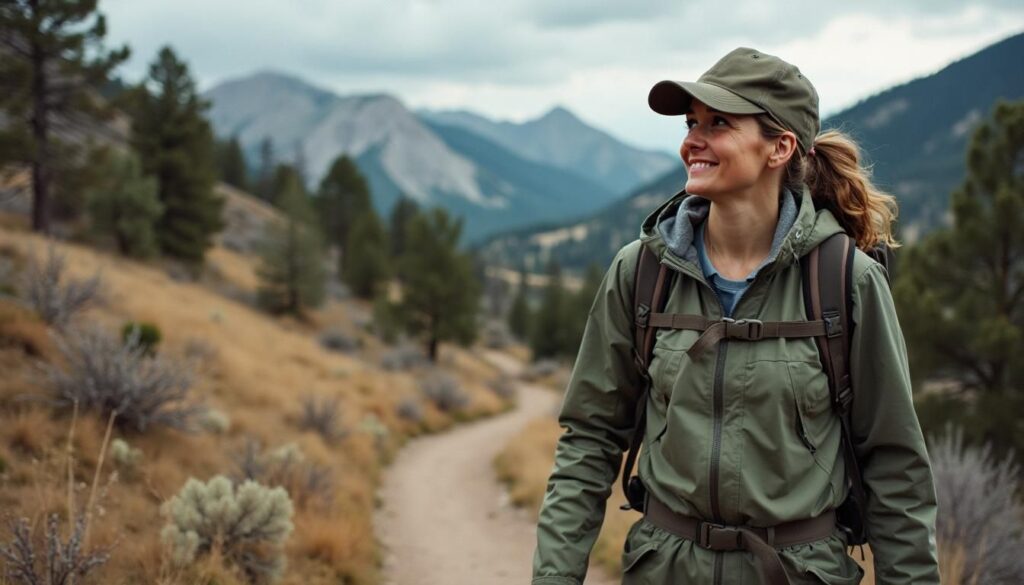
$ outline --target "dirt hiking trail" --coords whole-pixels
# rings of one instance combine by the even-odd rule
[[[451,431],[414,440],[403,449],[385,474],[379,496],[383,503],[375,518],[376,531],[386,550],[382,583],[389,585],[529,585],[535,538],[535,525],[531,514],[511,506],[502,486],[497,482],[492,463],[499,451],[530,421],[550,414],[557,407],[558,396],[554,392],[517,381],[517,407],[510,412],[484,420],[460,426]],[[516,375],[521,367],[519,363],[503,354],[488,352],[485,357],[506,373]],[[591,567],[586,585],[613,585],[616,581],[608,578],[596,567]]]

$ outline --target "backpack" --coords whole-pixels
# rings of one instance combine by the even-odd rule
[[[622,486],[628,502],[620,508],[643,511],[647,492],[638,476],[631,475],[642,443],[646,420],[646,405],[651,382],[647,368],[652,357],[656,330],[660,328],[692,329],[703,332],[690,351],[699,352],[725,338],[757,340],[767,337],[814,337],[828,381],[832,407],[841,424],[841,440],[850,494],[836,511],[839,526],[846,534],[849,546],[867,543],[866,498],[860,467],[851,438],[850,412],[854,394],[849,373],[849,348],[853,330],[849,316],[852,309],[852,276],[856,242],[845,233],[837,233],[800,259],[807,321],[765,322],[754,320],[735,320],[711,321],[702,316],[663,313],[673,273],[646,245],[641,245],[634,281],[634,340],[633,357],[642,380],[635,418],[636,423],[622,474]],[[887,269],[893,264],[892,250],[884,245],[880,245],[867,253]]]

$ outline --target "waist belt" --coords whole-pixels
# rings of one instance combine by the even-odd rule
[[[772,527],[762,528],[746,526],[732,526],[708,522],[676,513],[649,494],[644,518],[651,524],[679,537],[692,541],[702,548],[714,551],[733,551],[742,550],[750,552],[758,559],[761,568],[763,581],[766,585],[789,585],[789,581],[777,552],[780,548],[822,540],[832,534],[836,525],[836,518],[833,510],[814,518],[789,522]]]

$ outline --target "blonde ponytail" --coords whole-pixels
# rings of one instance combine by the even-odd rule
[[[895,197],[878,189],[871,181],[870,171],[862,166],[860,149],[852,138],[842,132],[831,130],[819,135],[814,141],[812,154],[796,153],[788,163],[783,181],[787,188],[798,191],[806,184],[817,207],[829,209],[861,250],[867,251],[881,244],[894,248],[901,246],[894,238],[892,228],[899,212]],[[787,131],[766,114],[757,116],[763,135],[770,140]]]

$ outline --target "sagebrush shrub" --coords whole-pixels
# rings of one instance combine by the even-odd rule
[[[269,488],[253,481],[247,481],[236,487],[225,476],[217,476],[205,483],[193,478],[189,480],[179,493],[166,503],[163,509],[167,522],[160,535],[168,549],[172,562],[178,565],[187,565],[216,548],[224,559],[240,568],[251,583],[273,583],[279,579],[285,568],[284,544],[293,529],[292,519],[293,509],[288,493],[281,487]]]
[[[32,538],[29,520],[25,517],[9,523],[13,539],[9,544],[0,544],[0,558],[3,562],[3,582],[13,585],[69,585],[86,583],[88,574],[108,561],[110,557],[110,549],[83,549],[83,542],[86,523],[83,516],[79,516],[73,526],[66,542],[61,540],[58,514],[51,514],[47,520],[43,544],[38,549]]]
[[[349,433],[344,429],[341,419],[340,399],[336,397],[326,397],[319,399],[314,396],[307,396],[302,399],[301,406],[301,411],[298,422],[299,428],[316,431],[326,442],[331,443],[344,439]]]
[[[73,280],[65,278],[65,256],[57,251],[55,246],[50,244],[45,262],[40,262],[39,258],[33,258],[29,263],[25,275],[25,292],[28,301],[37,313],[47,324],[59,329],[66,327],[73,317],[89,306],[97,304],[101,301],[101,293],[102,279],[98,273],[87,280]]]
[[[1018,585],[1024,581],[1024,506],[1018,498],[1022,491],[1020,469],[1009,456],[1001,461],[995,460],[990,443],[980,447],[964,445],[962,429],[947,427],[945,435],[932,439],[929,451],[932,463],[938,500],[937,535],[940,559],[947,555],[958,555],[957,564],[962,582],[992,585]]]
[[[396,414],[401,418],[414,423],[418,423],[422,422],[424,417],[423,410],[421,403],[415,399],[405,399],[396,406]]]
[[[156,424],[186,430],[191,429],[194,417],[203,411],[203,407],[188,398],[193,376],[191,365],[160,355],[148,356],[136,333],[124,341],[96,326],[68,330],[66,335],[55,340],[66,364],[64,368],[53,365],[43,365],[51,381],[57,405],[71,407],[76,401],[80,409],[98,411],[105,416],[116,410],[118,426],[142,432]]]
[[[420,384],[420,388],[424,395],[440,410],[444,412],[453,412],[466,406],[469,401],[468,397],[462,390],[457,380],[449,374],[439,371],[435,371],[423,378]]]

